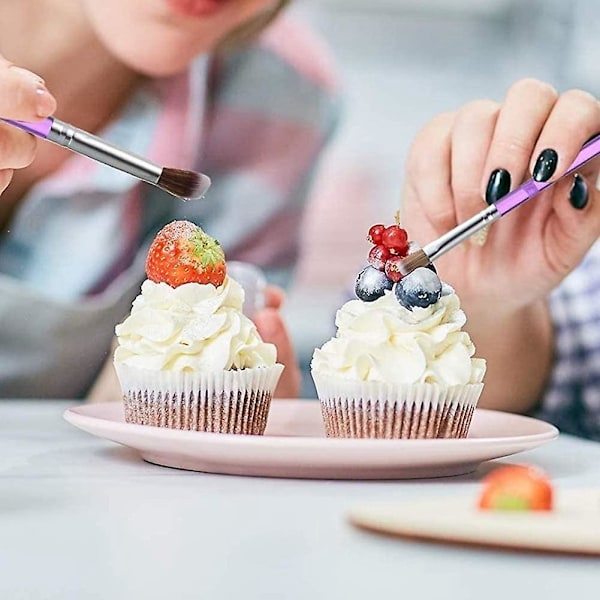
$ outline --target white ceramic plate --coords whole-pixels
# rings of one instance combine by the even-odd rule
[[[531,418],[501,412],[476,409],[468,439],[407,440],[334,439],[325,437],[319,403],[311,400],[277,400],[272,403],[265,436],[253,436],[183,431],[125,423],[122,405],[118,403],[82,405],[67,409],[64,416],[68,422],[94,435],[114,441],[139,451],[142,458],[150,463],[190,470],[227,474],[303,478],[354,479],[395,479],[437,477],[464,474],[474,471],[482,461],[503,457],[536,447],[557,438],[558,430],[547,423]]]
[[[484,511],[476,509],[476,496],[423,499],[392,504],[369,505],[355,508],[349,515],[351,523],[361,528],[404,538],[449,543],[535,551],[600,555],[600,490],[555,490],[555,506],[551,512],[527,511]]]

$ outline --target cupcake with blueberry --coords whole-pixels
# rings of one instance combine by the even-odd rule
[[[463,330],[466,318],[454,289],[440,280],[433,265],[419,268],[403,278],[397,265],[412,250],[406,231],[397,223],[389,226],[375,225],[370,229],[368,239],[373,245],[369,254],[369,264],[358,275],[355,288],[357,298],[344,304],[336,314],[336,336],[314,351],[311,369],[320,402],[327,435],[333,437],[386,438],[463,438],[467,436],[473,413],[483,387],[485,361],[474,356],[475,348],[467,332]]]
[[[158,233],[149,249],[146,264],[147,278],[126,319],[115,327],[118,343],[114,356],[114,364],[122,388],[126,422],[178,429],[225,433],[262,434],[265,428],[272,395],[284,366],[277,363],[275,346],[262,341],[253,322],[242,313],[244,294],[242,287],[228,275],[223,251],[219,243],[190,221],[173,221]]]

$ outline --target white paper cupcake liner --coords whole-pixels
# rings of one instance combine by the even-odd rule
[[[116,362],[115,367],[122,388],[126,422],[175,429],[211,432],[262,435],[265,429],[272,395],[283,369],[283,365],[207,373],[155,371],[134,367]]]
[[[483,387],[483,383],[449,386],[430,383],[414,384],[398,384],[375,382],[360,382],[333,376],[316,374],[312,372],[321,406],[327,436],[349,438],[426,439],[437,438],[467,438],[472,417]]]

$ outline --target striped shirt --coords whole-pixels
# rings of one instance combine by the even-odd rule
[[[319,41],[300,24],[282,17],[250,45],[224,56],[199,58],[185,74],[149,82],[135,94],[119,116],[98,134],[114,143],[165,166],[202,171],[210,175],[213,183],[205,200],[184,202],[133,178],[78,155],[71,155],[60,170],[31,189],[0,241],[0,397],[79,397],[85,394],[107,355],[115,325],[126,314],[144,276],[145,252],[158,229],[173,219],[192,219],[222,243],[228,259],[252,262],[264,268],[271,282],[286,284],[298,253],[299,225],[316,163],[334,127],[337,113],[337,86],[329,60]]]

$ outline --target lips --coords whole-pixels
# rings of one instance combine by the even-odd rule
[[[220,9],[226,2],[226,0],[166,0],[171,9],[180,14],[191,17],[203,17],[212,15]]]

